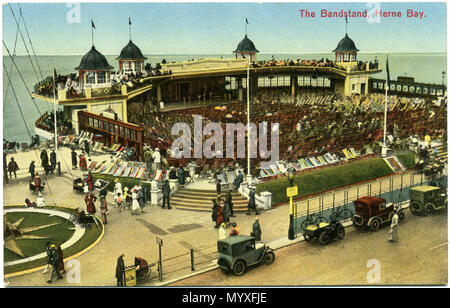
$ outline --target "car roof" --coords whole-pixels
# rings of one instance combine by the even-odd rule
[[[386,200],[381,198],[370,196],[363,196],[365,197],[358,198],[358,199],[354,201],[354,203],[358,203],[357,202],[365,204],[370,206],[375,205],[377,205],[381,203],[386,201]]]
[[[231,236],[223,240],[217,241],[219,242],[223,242],[227,244],[233,245],[234,244],[243,242],[251,240],[255,240],[256,239],[252,236],[242,235],[233,235],[235,236]]]
[[[418,186],[410,189],[413,190],[423,192],[433,191],[436,190],[440,190],[440,188],[435,186],[431,186],[426,185],[422,186]]]

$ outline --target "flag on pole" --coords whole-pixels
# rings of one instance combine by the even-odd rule
[[[249,24],[247,17],[246,19],[246,24]]]
[[[131,22],[130,16],[129,18],[129,25],[133,24]]]
[[[91,25],[93,29],[95,29],[95,25],[92,19],[91,20]]]

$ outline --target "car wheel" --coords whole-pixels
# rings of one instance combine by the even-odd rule
[[[269,265],[273,263],[275,259],[275,255],[274,254],[272,251],[268,251],[270,252],[267,252],[264,258],[264,262]]]
[[[362,227],[364,223],[364,221],[362,217],[353,216],[352,219],[353,225],[355,225],[357,227]]]
[[[429,203],[425,205],[425,211],[426,215],[432,215],[436,212],[435,211],[433,204]]]
[[[420,203],[416,202],[414,202],[414,201],[410,203],[410,210],[413,215],[417,215],[420,211],[421,205],[420,207]]]
[[[329,240],[330,240],[329,237],[328,232],[324,231],[326,232],[322,232],[319,238],[319,240],[320,244],[324,245],[328,244]]]
[[[399,221],[402,221],[405,217],[405,213],[404,215],[403,211],[401,211],[398,213]]]
[[[371,219],[371,221],[369,223],[369,227],[371,231],[377,231],[380,227],[381,224],[379,219]]]
[[[343,239],[345,236],[345,229],[343,227],[339,227],[337,231],[337,234],[339,239]]]
[[[245,263],[241,260],[239,260],[234,264],[233,269],[233,274],[237,276],[240,276],[244,274],[246,269]]]

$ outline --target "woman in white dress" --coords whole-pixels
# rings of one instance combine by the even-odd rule
[[[140,208],[138,200],[138,196],[137,191],[138,190],[134,189],[132,191],[132,207],[131,211],[132,215],[138,214],[138,212]]]

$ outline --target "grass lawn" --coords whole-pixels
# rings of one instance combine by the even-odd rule
[[[28,233],[34,235],[45,236],[49,239],[35,240],[17,240],[16,243],[22,250],[26,257],[45,252],[46,248],[46,242],[48,241],[61,244],[69,239],[75,231],[68,229],[73,227],[73,224],[63,218],[56,216],[49,217],[47,214],[37,213],[7,213],[8,222],[13,222],[22,217],[25,217],[19,228],[23,228],[46,224],[50,224],[56,222],[61,222],[57,225]],[[63,251],[65,259],[79,252],[88,247],[98,239],[102,233],[102,228],[97,228],[95,225],[87,230],[80,240],[70,247]],[[42,266],[46,264],[46,257],[26,263],[5,267],[4,274],[9,274]],[[22,257],[4,248],[4,262],[20,259]],[[67,208],[62,210],[71,212]]]
[[[395,154],[395,155],[397,158],[402,164],[406,169],[410,169],[415,167],[415,153],[411,151],[406,151],[408,152],[403,152]]]
[[[298,187],[298,197],[306,196],[352,184],[372,179],[391,174],[393,174],[393,172],[382,158],[372,158],[364,160],[352,162],[343,165],[327,167],[317,170],[296,175],[294,179],[295,183]],[[272,194],[272,204],[277,204],[283,202],[288,202],[288,197],[286,195],[286,189],[289,185],[288,177],[268,181],[256,186],[257,193],[269,190]]]

